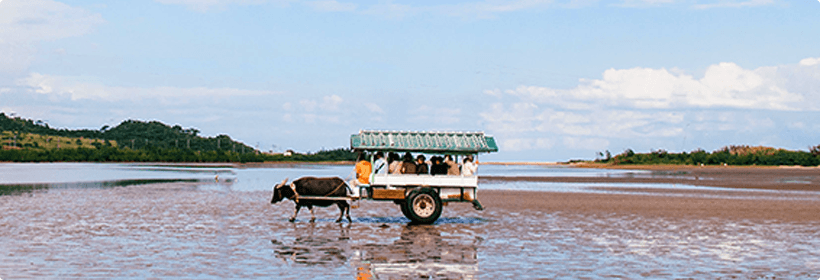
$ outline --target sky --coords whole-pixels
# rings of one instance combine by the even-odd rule
[[[800,151],[820,144],[820,11],[820,1],[736,0],[584,0],[442,1],[158,0],[105,1],[0,0],[0,112],[48,123],[52,127],[97,129],[132,119],[198,128],[204,136],[226,135],[262,150],[310,152],[348,147],[350,135],[362,130],[482,131],[496,138],[500,152],[481,156],[485,161],[561,161],[596,158],[600,151],[616,155],[630,148],[636,152],[714,150],[730,145],[761,145]]]

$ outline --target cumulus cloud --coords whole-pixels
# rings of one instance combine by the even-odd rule
[[[699,79],[687,74],[676,74],[664,69],[639,68],[625,69],[611,69],[604,71],[602,79],[580,79],[580,85],[572,89],[558,89],[534,86],[520,86],[513,90],[506,90],[508,94],[523,96],[533,100],[544,101],[555,101],[564,107],[577,109],[585,107],[620,106],[639,108],[653,108],[657,109],[691,107],[724,107],[750,109],[789,110],[816,110],[820,109],[816,101],[807,99],[806,93],[789,91],[787,86],[801,78],[789,74],[789,67],[763,67],[752,70],[745,69],[733,63],[720,63],[708,67],[703,77]]]
[[[805,58],[800,61],[799,64],[805,66],[812,66],[820,64],[820,58]]]
[[[514,151],[551,148],[606,150],[614,141],[645,142],[681,141],[694,131],[750,133],[759,130],[777,130],[777,122],[758,113],[742,112],[817,112],[820,108],[820,66],[820,59],[809,58],[793,64],[746,69],[733,63],[711,64],[700,78],[677,70],[642,68],[605,70],[600,79],[581,79],[576,87],[563,89],[526,85],[507,90],[497,89],[484,90],[485,96],[495,101],[480,115],[486,128],[502,138],[509,138],[505,148]],[[537,139],[562,139],[548,142],[552,145],[536,145]]]

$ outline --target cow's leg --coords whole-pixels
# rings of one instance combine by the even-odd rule
[[[352,223],[352,219],[350,217],[349,213],[350,209],[350,205],[346,202],[342,201],[336,204],[339,207],[340,211],[340,215],[336,222],[341,222],[344,216],[346,215],[347,219],[350,223]]]
[[[311,205],[309,205],[307,206],[310,211],[311,215],[311,219],[310,222],[314,222],[316,219],[314,213],[313,206]]]
[[[343,203],[344,202],[337,202],[336,204],[338,207],[340,211],[340,215],[338,219],[335,221],[338,223],[342,221],[345,211],[345,209]]]
[[[289,220],[290,222],[294,222],[299,211],[301,207],[302,206],[297,204],[295,207],[295,211],[293,215]]]

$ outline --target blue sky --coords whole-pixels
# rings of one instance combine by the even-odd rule
[[[578,158],[593,159],[599,151],[621,152],[629,148],[639,152],[661,149],[670,151],[713,150],[729,145],[762,145],[805,150],[820,143],[820,1],[735,0],[406,1],[174,0],[96,1],[2,0],[0,4],[0,111],[50,123],[51,127],[98,128],[130,119],[151,120],[197,128],[206,136],[225,134],[265,151],[292,149],[304,152],[348,146],[349,136],[363,129],[462,131],[483,131],[496,137],[502,151],[482,159],[506,161],[562,161]]]

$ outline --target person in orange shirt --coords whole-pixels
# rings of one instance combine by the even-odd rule
[[[357,162],[355,166],[356,179],[351,181],[350,185],[351,189],[351,197],[360,197],[358,186],[364,184],[369,184],[370,175],[372,171],[372,167],[371,163],[367,159],[366,153],[360,153]]]

